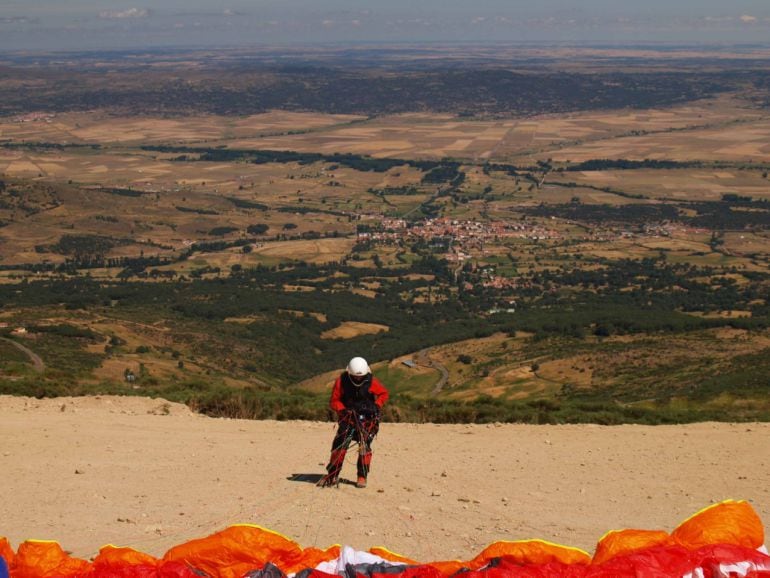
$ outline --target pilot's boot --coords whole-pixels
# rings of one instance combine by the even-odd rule
[[[372,456],[371,450],[359,453],[357,464],[357,473],[358,477],[356,485],[357,487],[362,488],[366,487],[366,482],[370,468]]]
[[[344,461],[347,450],[345,449],[339,449],[335,450],[332,450],[329,462],[326,469],[328,473],[319,481],[317,485],[322,487],[338,485],[339,481],[339,477]]]

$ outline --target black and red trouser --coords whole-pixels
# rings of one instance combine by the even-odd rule
[[[357,476],[366,478],[369,472],[372,456],[371,444],[379,429],[379,416],[375,414],[367,414],[347,412],[338,422],[338,428],[332,444],[330,460],[326,468],[330,478],[335,479],[339,477],[348,448],[352,442],[358,443],[359,449],[357,461]]]

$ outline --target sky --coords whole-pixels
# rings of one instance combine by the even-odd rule
[[[249,0],[0,0],[0,51],[54,51],[127,49],[169,47],[200,47],[322,43],[548,43],[625,45],[632,44],[770,44],[770,0]]]

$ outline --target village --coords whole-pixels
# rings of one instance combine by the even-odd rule
[[[448,218],[434,218],[415,223],[409,222],[404,219],[373,216],[379,222],[375,229],[369,226],[359,229],[358,240],[369,240],[382,244],[393,244],[405,241],[413,242],[421,240],[426,242],[451,246],[456,243],[459,247],[455,252],[455,260],[462,260],[462,249],[483,248],[484,243],[513,238],[535,240],[546,240],[559,239],[563,236],[557,231],[538,224],[523,221],[519,222],[497,221],[484,222],[472,220],[460,220]]]

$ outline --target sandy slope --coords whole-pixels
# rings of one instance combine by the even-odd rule
[[[54,539],[76,555],[89,558],[105,543],[130,546],[160,556],[171,546],[239,522],[252,523],[279,531],[304,546],[343,543],[362,550],[379,544],[421,561],[472,557],[494,540],[540,538],[592,550],[605,531],[627,527],[670,530],[691,513],[725,498],[749,499],[766,524],[770,522],[770,424],[704,424],[671,427],[527,426],[518,425],[462,426],[384,424],[378,436],[369,488],[320,489],[292,476],[321,473],[333,434],[332,423],[250,421],[211,419],[191,414],[186,407],[157,400],[108,397],[44,400],[0,396],[0,476],[0,535],[6,535],[15,547],[26,538]],[[354,477],[354,463],[349,457],[342,475]]]

